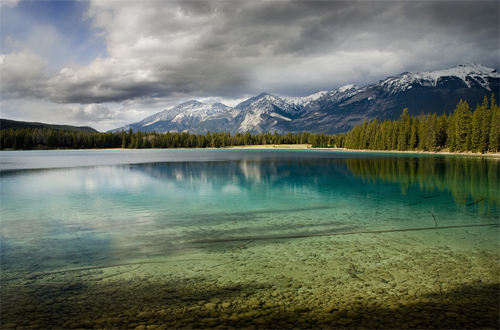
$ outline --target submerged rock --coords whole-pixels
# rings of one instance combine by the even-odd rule
[[[138,314],[137,315],[136,317],[140,319],[150,319],[155,317],[156,316],[155,313],[151,312],[142,312]]]
[[[205,309],[212,311],[216,309],[217,308],[217,304],[212,302],[210,303],[206,303],[204,306]]]
[[[361,314],[358,313],[354,311],[350,310],[346,312],[346,318],[351,319],[357,319],[361,318]]]

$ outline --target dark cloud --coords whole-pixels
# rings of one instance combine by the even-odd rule
[[[54,73],[47,73],[46,64],[54,60],[29,51],[2,55],[2,98],[37,97],[59,103],[93,104],[107,102],[122,103],[129,111],[133,105],[166,104],[170,101],[209,97],[239,99],[263,91],[290,96],[303,96],[322,89],[333,89],[348,83],[364,85],[404,71],[442,69],[466,62],[476,62],[499,69],[499,1],[211,1],[179,1],[125,2],[92,0],[84,17],[106,42],[106,54],[88,63],[67,65]]]

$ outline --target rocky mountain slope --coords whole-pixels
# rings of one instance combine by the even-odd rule
[[[253,133],[272,132],[284,133],[305,131],[331,134],[349,131],[354,125],[377,118],[381,120],[398,118],[404,108],[409,108],[409,114],[453,112],[460,99],[467,100],[473,109],[485,96],[498,95],[500,87],[500,74],[494,69],[478,64],[465,64],[448,69],[429,72],[407,72],[386,79],[374,84],[361,87],[350,84],[331,91],[322,91],[305,97],[289,98],[263,93],[247,100],[232,108],[221,103],[207,104],[196,101],[190,101],[179,105],[171,109],[160,112],[141,121],[113,130],[118,131],[131,129],[148,132],[187,131],[198,134],[221,131],[234,133],[239,132],[249,132]]]

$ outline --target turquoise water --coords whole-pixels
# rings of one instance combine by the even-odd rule
[[[490,310],[488,306],[498,306],[500,164],[498,159],[476,157],[337,152],[322,150],[122,150],[1,152],[1,211],[2,328],[108,328],[237,327],[259,326],[268,328],[373,326],[382,327],[420,326],[447,327],[474,325],[494,327],[498,324],[498,311]],[[414,307],[433,306],[437,317],[424,323],[409,313],[418,310]],[[483,311],[473,310],[470,301],[477,302],[486,304]],[[386,325],[378,315],[395,314]],[[457,299],[472,290],[467,304]],[[453,314],[467,315],[461,319]]]

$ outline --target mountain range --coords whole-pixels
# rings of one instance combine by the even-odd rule
[[[215,132],[249,132],[253,134],[267,132],[283,134],[308,131],[318,133],[335,134],[349,131],[354,125],[375,119],[397,119],[405,108],[409,108],[409,115],[418,115],[423,112],[440,114],[452,112],[461,99],[466,100],[474,111],[476,104],[482,103],[484,96],[498,95],[500,88],[500,74],[494,69],[478,64],[463,64],[449,69],[427,72],[405,72],[370,85],[360,87],[350,84],[331,91],[321,91],[305,97],[282,97],[266,93],[262,93],[232,107],[219,103],[208,104],[196,101],[188,101],[170,109],[159,112],[141,121],[118,128],[112,131],[130,130],[148,132],[186,131],[197,134],[204,134],[208,131]]]

